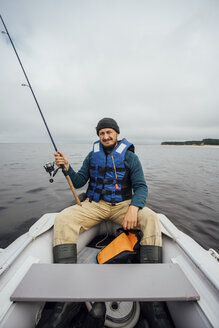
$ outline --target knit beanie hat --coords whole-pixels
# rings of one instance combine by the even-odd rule
[[[102,129],[106,128],[110,128],[114,129],[117,133],[120,133],[120,131],[119,127],[117,123],[114,119],[110,118],[104,118],[100,120],[97,125],[96,129],[97,135],[99,135],[99,131]]]

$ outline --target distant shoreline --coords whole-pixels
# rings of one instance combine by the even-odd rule
[[[214,146],[218,147],[219,145],[219,139],[212,139],[208,138],[200,141],[195,140],[187,141],[165,141],[160,144],[163,145],[178,145],[195,146],[207,146],[214,147]]]
[[[186,144],[182,145],[172,144],[160,144],[163,146],[181,146],[192,147],[196,147],[211,148],[219,148],[219,145],[200,145],[192,144],[190,145]]]

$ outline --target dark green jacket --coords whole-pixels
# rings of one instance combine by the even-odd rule
[[[131,204],[140,208],[144,207],[146,202],[146,198],[148,194],[148,190],[147,186],[140,161],[137,155],[130,151],[127,151],[125,155],[125,167],[129,170],[132,187],[134,193],[132,197]],[[81,188],[86,184],[90,177],[89,171],[90,163],[91,156],[92,152],[90,152],[85,159],[80,170],[76,173],[70,165],[68,172],[73,184],[75,188]]]

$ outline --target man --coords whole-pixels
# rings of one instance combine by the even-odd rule
[[[89,180],[89,183],[86,195],[86,200],[82,202],[82,206],[78,205],[74,205],[65,209],[56,216],[54,227],[54,241],[53,254],[55,263],[77,263],[77,242],[79,234],[104,220],[109,219],[117,223],[122,225],[125,230],[134,228],[139,229],[143,232],[140,249],[140,263],[157,263],[161,262],[162,252],[162,244],[159,220],[156,214],[151,210],[144,206],[148,192],[141,164],[138,158],[134,153],[134,146],[125,139],[118,141],[120,130],[116,121],[111,118],[104,118],[98,122],[96,129],[99,140],[94,143],[93,149],[86,157],[80,170],[76,173],[70,165],[66,157],[60,152],[55,153],[56,166],[64,165],[76,189],[85,185]],[[77,314],[80,309],[80,303],[55,303],[52,314],[45,324],[41,321],[37,327],[48,328],[57,328],[64,327],[64,322],[69,323],[75,313]],[[100,302],[94,304],[92,310],[89,314],[86,327],[102,327],[105,319],[105,304]],[[91,320],[97,320],[98,325],[94,326]]]
[[[76,245],[79,234],[104,220],[109,219],[117,223],[122,225],[124,229],[140,229],[143,233],[140,250],[140,259],[141,263],[157,263],[161,262],[162,241],[159,220],[156,214],[148,208],[144,207],[148,191],[140,161],[133,151],[134,146],[125,139],[118,141],[120,130],[115,120],[111,118],[104,118],[98,122],[96,129],[99,140],[94,143],[93,150],[85,159],[80,170],[76,173],[69,164],[67,158],[60,152],[55,153],[56,165],[59,166],[64,164],[76,189],[85,185],[89,179],[86,201],[82,202],[82,206],[76,205],[69,207],[58,214],[55,221],[54,230],[54,246],[53,250],[55,263],[77,263],[77,249]]]

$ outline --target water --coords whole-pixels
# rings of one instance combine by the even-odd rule
[[[219,251],[219,172],[218,168],[219,158],[219,148],[191,146],[184,146],[136,145],[136,152],[141,160],[145,176],[149,189],[149,195],[147,201],[147,206],[156,211],[164,214],[180,229],[192,237],[206,249],[213,248]],[[49,183],[49,175],[42,166],[49,161],[53,161],[53,149],[51,145],[39,144],[0,144],[1,157],[0,170],[1,174],[0,187],[0,247],[4,248],[24,232],[44,213],[57,212],[72,204],[73,196],[61,171],[57,175],[53,184]],[[59,147],[67,156],[75,169],[79,169],[84,158],[91,149],[91,145],[64,145]],[[78,193],[87,190],[85,185]]]

